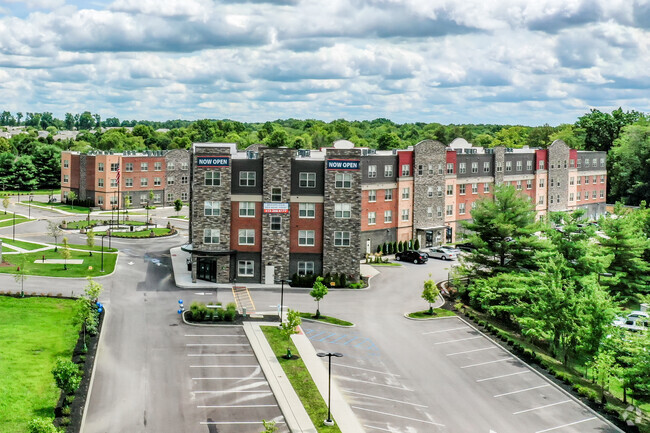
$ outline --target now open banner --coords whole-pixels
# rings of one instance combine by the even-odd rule
[[[327,161],[327,170],[360,170],[360,160],[338,160],[332,159]]]
[[[197,156],[197,167],[225,167],[229,166],[230,157],[222,156]]]

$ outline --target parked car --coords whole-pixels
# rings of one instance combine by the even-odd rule
[[[448,245],[441,245],[443,246],[439,246],[438,248],[454,253],[458,256],[461,252],[462,251],[458,248]]]
[[[429,257],[433,258],[437,258],[443,260],[452,260],[456,259],[457,255],[457,253],[441,248],[431,248],[429,251]]]
[[[471,252],[477,249],[472,243],[464,243],[460,244],[457,244],[456,247],[458,249],[465,251]]]
[[[621,317],[616,317],[612,325],[618,327],[634,332],[646,330],[650,327],[650,316],[647,312],[639,311],[634,311],[625,318]]]
[[[424,255],[417,251],[410,250],[397,253],[395,255],[396,260],[401,261],[409,261],[415,263],[419,263],[421,264],[427,262],[428,257]]]

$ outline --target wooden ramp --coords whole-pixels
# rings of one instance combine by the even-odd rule
[[[255,314],[255,306],[251,297],[248,289],[244,286],[233,286],[232,291],[235,302],[239,311],[243,313],[243,308],[246,308],[247,314]]]

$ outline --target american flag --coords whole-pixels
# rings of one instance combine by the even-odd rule
[[[117,172],[116,179],[119,186],[120,178],[120,166],[118,163],[117,168]]]

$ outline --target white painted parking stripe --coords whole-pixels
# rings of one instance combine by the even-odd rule
[[[223,357],[227,356],[236,357],[243,357],[254,356],[254,354],[188,354],[187,356],[193,357],[212,356]]]
[[[190,343],[185,345],[187,346],[193,347],[198,346],[248,346],[251,344],[247,343]]]
[[[479,336],[481,335],[477,336],[471,337],[466,338],[451,340],[440,342],[434,343],[434,345],[436,345],[452,343],[470,340],[483,338],[483,336]]]
[[[492,380],[517,375],[529,373],[532,372],[529,370],[525,370],[527,371],[524,371],[508,374],[491,377],[487,378],[481,379],[476,380],[476,382],[480,382]]]
[[[275,404],[261,404],[259,405],[201,405],[196,407],[199,408],[251,408],[272,407],[277,407],[277,405]]]
[[[446,355],[447,356],[452,356],[462,354],[472,353],[475,352],[489,350],[497,349],[499,347],[493,346],[490,347],[477,349],[451,353]]]
[[[399,390],[412,392],[413,390],[400,386],[389,385],[387,384],[382,384],[370,381],[366,381],[358,379],[351,378],[343,376],[339,376],[337,375],[336,377],[342,380],[347,380],[356,382],[369,384],[379,386],[387,387],[395,389],[399,389]]]
[[[473,367],[486,365],[496,363],[507,361],[513,359],[511,358],[506,358],[502,359],[490,361],[463,366],[459,367],[462,369],[469,368]]]
[[[191,379],[193,380],[262,380],[266,378],[263,376],[253,376],[251,377],[195,377]]]
[[[190,368],[253,368],[258,367],[258,365],[191,365]]]
[[[515,415],[529,412],[554,406],[560,405],[565,403],[572,402],[572,400],[566,400],[562,401],[537,407],[519,411],[515,412],[513,412],[513,415]]]
[[[332,363],[332,365],[347,368],[360,370],[374,373],[383,374],[395,377],[400,377],[400,375],[391,373],[374,370],[351,366],[343,364],[336,363]]]
[[[219,422],[213,421],[210,421],[206,422],[200,422],[201,425],[247,425],[260,424],[258,425],[264,424],[260,421],[249,421],[251,422],[243,421],[223,421]],[[285,424],[285,422],[283,421],[276,421],[276,424]]]
[[[537,386],[524,389],[495,395],[493,397],[497,398],[500,397],[514,394],[528,391],[551,386],[550,384],[545,384],[543,385]]]
[[[447,329],[435,331],[425,332],[421,334],[423,335],[427,335],[431,334],[440,333],[457,330],[471,330],[473,329],[463,326],[465,327],[460,327]]]
[[[351,394],[377,399],[389,401],[408,405],[425,408],[429,407],[424,405],[419,404],[402,401],[388,398],[371,395],[356,392],[348,390],[344,390],[345,393]]]
[[[543,430],[538,431],[535,433],[543,433],[551,431],[570,426],[590,421],[598,418],[596,417],[593,417],[589,418],[574,422],[558,426]]]
[[[379,427],[367,425],[363,425],[363,427],[373,429],[389,432],[390,433],[395,432],[395,430],[391,430]]]
[[[246,390],[220,390],[216,391],[192,391],[192,393],[199,394],[218,394],[239,393],[248,393],[265,394],[269,394],[267,395],[273,394],[271,390],[266,391]]]
[[[350,406],[354,409],[371,412],[388,416],[390,416],[413,421],[444,427],[444,425],[442,424],[426,420],[422,420],[408,417],[400,415],[383,412],[365,408],[363,408],[356,406]]]
[[[245,337],[245,335],[231,334],[186,334],[185,337],[241,337]]]

